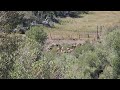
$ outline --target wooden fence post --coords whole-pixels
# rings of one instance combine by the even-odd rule
[[[102,33],[103,26],[101,26],[100,31],[100,37]]]
[[[50,34],[50,38],[52,39],[51,32]]]
[[[98,29],[98,25],[97,28],[97,39],[99,39]]]
[[[71,38],[69,34],[68,37],[69,40]]]
[[[64,40],[63,34],[62,36],[62,40]]]
[[[80,38],[80,33],[79,35],[79,40]]]
[[[89,36],[89,32],[88,34],[88,38],[91,38]]]
[[[97,32],[99,28],[97,25]]]

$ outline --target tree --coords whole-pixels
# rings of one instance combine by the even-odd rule
[[[31,29],[26,32],[27,37],[32,39],[38,42],[43,45],[44,44],[46,39],[47,39],[47,34],[44,32],[42,26],[41,28],[39,27],[32,27]]]
[[[64,18],[69,16],[70,17],[79,17],[80,14],[84,13],[88,13],[88,11],[32,11],[33,13],[37,18],[37,20],[39,20],[41,22],[45,20],[45,18],[46,20],[48,16],[50,20],[54,22],[58,22],[57,23],[60,21],[56,18],[61,17],[59,18]]]
[[[8,33],[12,32],[13,29],[17,27],[17,25],[21,24],[23,19],[23,17],[24,15],[19,13],[18,11],[1,11],[1,16],[0,14],[1,19],[0,23],[0,27],[4,32]]]

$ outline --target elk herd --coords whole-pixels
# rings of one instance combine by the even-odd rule
[[[52,44],[52,45],[48,47],[47,51],[51,51],[52,49],[56,47],[56,52],[65,53],[70,53],[74,50],[76,50],[74,49],[78,46],[84,45],[79,43],[79,44],[74,43],[76,44],[71,44],[73,45],[69,46],[66,48],[63,46],[59,44]]]

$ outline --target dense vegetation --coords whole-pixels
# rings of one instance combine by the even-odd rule
[[[44,31],[45,28],[40,26],[40,28],[39,29],[35,27],[30,25],[28,29],[24,34],[16,33],[13,32],[14,29],[25,20],[23,13],[9,11],[7,12],[3,11],[5,12],[0,12],[1,17],[3,20],[1,19],[0,24],[1,28],[0,41],[0,78],[3,79],[55,79],[119,79],[120,77],[120,30],[118,29],[111,29],[111,31],[109,31],[105,32],[104,36],[99,41],[94,44],[92,44],[88,41],[82,45],[75,48],[75,50],[71,53],[57,53],[53,50],[46,52],[44,50],[44,45],[47,38],[47,34]],[[55,17],[61,16],[66,18],[66,14],[73,17],[75,15],[79,13],[77,11],[71,12],[73,11],[64,12],[66,11],[45,11],[47,12],[41,11],[33,11],[33,12],[37,18],[43,16],[44,14],[47,15],[55,14]],[[4,31],[6,33],[1,33]],[[79,14],[81,13],[80,11]]]

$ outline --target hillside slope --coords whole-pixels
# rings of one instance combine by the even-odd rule
[[[89,40],[94,40],[96,38],[97,26],[100,27],[100,26],[104,26],[105,27],[101,30],[103,31],[108,29],[106,28],[112,27],[117,24],[119,25],[120,21],[120,11],[92,11],[88,14],[83,14],[82,16],[84,17],[78,18],[69,18],[71,17],[63,18],[61,20],[61,24],[55,24],[56,27],[54,28],[46,28],[45,30],[48,34],[49,39],[47,40],[47,44],[55,43],[59,43],[58,42],[62,44],[63,43],[71,44],[72,42],[75,43],[83,43],[87,38],[88,40],[88,34],[90,34],[89,36]],[[76,41],[74,40],[77,39]]]
[[[61,24],[62,25],[56,24],[55,26],[57,27],[51,30],[49,28],[47,31],[49,35],[50,32],[53,36],[53,34],[56,35],[61,35],[65,36],[70,34],[75,35],[78,33],[79,32],[86,32],[90,31],[88,32],[96,31],[96,27],[98,26],[102,26],[104,25],[105,27],[109,27],[115,24],[120,22],[120,16],[119,18],[120,12],[120,11],[93,11],[89,14],[87,14],[81,15],[84,17],[80,18],[73,18],[67,17],[69,18],[63,18]],[[75,33],[76,31],[77,33]]]

